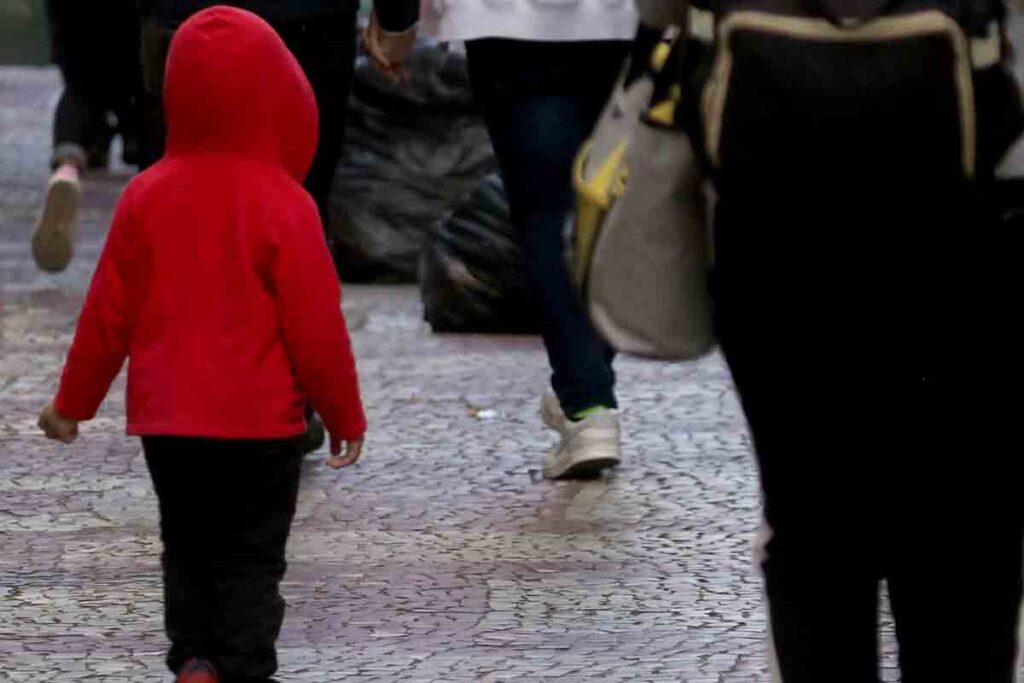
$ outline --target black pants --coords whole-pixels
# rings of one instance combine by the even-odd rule
[[[303,69],[314,91],[319,111],[319,140],[315,158],[304,185],[316,202],[325,226],[329,219],[329,197],[337,165],[340,160],[345,137],[347,104],[353,82],[356,44],[356,13],[349,11],[309,19],[271,22]],[[162,89],[163,70],[174,27],[151,19],[143,21],[142,42],[142,57],[148,100],[146,119],[147,137],[145,160],[147,165],[154,163],[163,153],[164,125],[159,97]]]
[[[53,129],[53,164],[69,160],[83,164],[87,161],[100,165],[104,164],[111,139],[116,132],[123,136],[126,162],[135,163],[139,122],[138,107],[142,84],[138,57],[139,43],[139,24],[134,1],[116,0],[95,4],[71,0],[48,0],[46,4],[53,60],[60,68],[65,86],[56,110]],[[111,113],[117,119],[114,127],[107,119]]]
[[[487,125],[502,171],[513,220],[521,236],[531,284],[542,313],[543,335],[552,371],[552,386],[569,416],[595,406],[616,407],[611,350],[595,332],[571,284],[565,255],[564,228],[572,203],[571,166],[577,152],[591,132],[605,104],[628,51],[628,42],[541,43],[503,40],[479,40],[468,43],[468,59],[473,91],[484,107]]]
[[[286,570],[285,549],[296,505],[302,455],[300,439],[247,441],[152,437],[143,439],[146,457],[159,501],[163,552],[166,632],[172,644],[166,662],[175,673],[191,657],[211,659],[226,682],[267,681],[277,668],[275,644],[284,617],[285,603],[277,588]]]
[[[1020,401],[1007,404],[998,374],[987,378],[955,376],[979,358],[949,359],[961,367],[918,375],[912,367],[885,368],[858,363],[859,346],[838,343],[828,347],[829,355],[785,353],[765,342],[775,330],[748,331],[723,333],[725,349],[750,425],[761,471],[766,525],[762,562],[774,647],[784,683],[875,683],[879,680],[877,631],[880,580],[887,581],[900,649],[903,682],[961,681],[1007,683],[1013,681],[1021,588],[1020,446],[1013,425],[1019,422]]]
[[[958,682],[1009,683],[1013,680],[1021,599],[1024,502],[1019,491],[1024,462],[1016,429],[1022,412],[1021,335],[1013,317],[1022,288],[1019,260],[1004,229],[963,168],[960,109],[941,45],[911,47],[920,69],[885,68],[883,49],[852,53],[825,46],[763,41],[753,33],[739,37],[716,170],[715,267],[718,331],[751,430],[760,470],[767,536],[762,559],[775,653],[784,683],[877,683],[877,629],[881,580],[889,587],[904,683]],[[905,64],[903,52],[890,65]]]
[[[313,88],[319,110],[319,140],[315,158],[306,179],[305,186],[316,201],[324,226],[329,222],[329,197],[337,166],[340,160],[345,137],[347,104],[352,88],[356,52],[356,13],[340,13],[315,19],[272,23],[302,67]]]
[[[835,163],[790,167],[785,159],[801,159],[801,146],[792,144],[786,157],[761,155],[753,136],[744,147],[753,163],[776,161],[775,174],[738,172],[723,179],[716,215],[716,289],[719,333],[751,430],[760,469],[769,537],[762,562],[776,653],[784,683],[876,683],[877,679],[877,625],[880,581],[886,580],[895,617],[903,682],[960,681],[1006,683],[1012,682],[1022,590],[1022,461],[1016,428],[1021,412],[1020,336],[1010,314],[1020,293],[1019,268],[1005,245],[1005,236],[969,183],[933,174],[927,164],[904,176],[874,167],[870,148],[863,159],[848,151]]]
[[[809,211],[777,210],[786,189],[774,186],[764,194],[752,187],[740,203],[728,192],[717,209],[717,286],[719,334],[749,423],[760,468],[768,536],[763,563],[774,643],[784,683],[876,683],[879,582],[886,579],[895,618],[904,683],[959,681],[1011,683],[1013,675],[1022,587],[1022,461],[1016,428],[1021,412],[1019,338],[1009,315],[1015,297],[1007,276],[1018,268],[986,238],[999,232],[964,208],[952,187],[918,195],[904,208],[891,192],[875,204],[879,187],[842,212],[807,198]],[[913,241],[899,238],[900,231],[918,233]]]
[[[851,226],[834,212],[827,221],[775,216],[753,193],[743,208],[723,199],[717,219],[719,334],[749,423],[760,468],[767,535],[762,563],[775,648],[784,683],[876,683],[879,582],[886,580],[895,618],[903,682],[961,681],[1007,683],[1013,681],[1022,585],[1022,460],[1016,427],[1021,413],[1019,339],[1008,316],[1014,298],[1003,275],[1018,267],[976,244],[988,221],[973,219],[943,199],[955,192],[930,194],[919,249],[883,239],[873,250],[844,244],[850,252],[809,254],[787,239],[767,239],[785,229],[846,232]],[[912,218],[892,203],[877,205],[874,220],[852,208],[853,220],[869,242],[872,228],[887,236],[900,228],[913,230]],[[938,250],[927,246],[928,227],[937,241],[954,225],[961,225],[961,239]],[[882,206],[899,220],[883,218]],[[914,205],[927,207],[923,194]]]

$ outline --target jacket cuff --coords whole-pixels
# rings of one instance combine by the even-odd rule
[[[57,411],[62,417],[80,422],[91,420],[95,415],[97,409],[91,409],[80,401],[76,401],[62,389],[58,393],[54,401],[54,406]]]
[[[328,426],[328,431],[332,437],[336,438],[342,441],[356,440],[363,439],[368,429],[368,425],[365,416],[361,416],[354,421],[350,421],[336,431],[332,431]]]

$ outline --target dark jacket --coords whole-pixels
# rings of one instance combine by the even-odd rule
[[[357,11],[359,0],[219,0],[138,0],[141,15],[173,23],[179,23],[201,9],[219,4],[230,5],[246,9],[271,22],[306,19],[339,13]],[[404,31],[418,20],[419,0],[376,0],[375,8],[382,25],[388,31]]]

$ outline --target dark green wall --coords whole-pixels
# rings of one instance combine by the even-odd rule
[[[49,50],[46,33],[45,15],[42,0],[0,0],[0,64],[46,64],[49,59]],[[80,0],[84,2],[103,0]]]

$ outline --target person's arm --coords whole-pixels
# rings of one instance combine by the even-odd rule
[[[126,245],[126,235],[131,229],[130,189],[118,203],[110,230],[87,296],[63,373],[54,407],[61,417],[75,421],[85,421],[93,418],[128,355],[129,335],[124,267],[129,257]]]
[[[419,15],[419,0],[375,0],[373,13],[364,34],[364,42],[365,48],[375,65],[392,79],[398,82],[408,81],[410,75],[404,65],[415,48]]]
[[[688,0],[636,0],[641,22],[651,28],[663,29],[671,25],[680,26],[686,26],[688,18]]]
[[[367,428],[347,326],[341,308],[341,290],[334,265],[325,240],[315,205],[307,196],[306,203],[277,225],[274,240],[275,257],[270,273],[278,318],[290,360],[306,397],[321,416],[330,435],[332,454],[339,455],[341,441],[349,442],[349,455],[352,455],[353,443],[361,440]]]
[[[413,27],[417,22],[419,18],[420,5],[419,0],[374,0],[374,12],[383,30],[389,33],[402,33]]]

